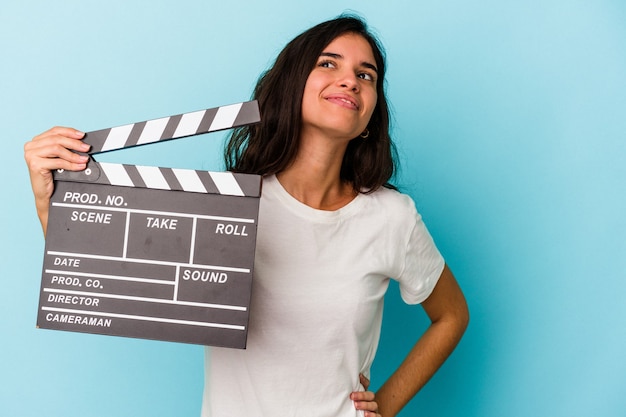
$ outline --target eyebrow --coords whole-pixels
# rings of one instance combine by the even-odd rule
[[[343,59],[344,57],[340,54],[335,53],[331,52],[323,52],[319,55],[322,57],[330,57],[336,59]],[[378,75],[378,70],[375,65],[370,63],[366,61],[364,61],[360,63],[362,66],[372,70],[375,71]]]

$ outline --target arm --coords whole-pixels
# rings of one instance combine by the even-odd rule
[[[376,394],[375,398],[378,405],[378,413],[384,417],[394,417],[426,383],[434,374],[452,352],[461,338],[468,324],[469,314],[466,302],[462,292],[449,268],[446,265],[430,297],[421,304],[431,321],[431,325],[417,342],[400,366],[383,385]]]
[[[84,133],[71,128],[55,127],[35,137],[24,145],[24,156],[29,172],[37,213],[41,223],[44,234],[46,234],[48,218],[49,202],[54,189],[52,170],[61,169],[76,171],[85,169],[89,157],[71,151],[86,152],[91,147],[78,139],[84,138]]]

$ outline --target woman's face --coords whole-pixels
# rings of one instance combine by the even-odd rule
[[[322,133],[326,135],[350,140],[361,134],[366,128],[377,102],[377,70],[372,50],[368,42],[361,35],[349,33],[335,38],[323,51],[309,76],[305,85],[302,106],[302,133]]]

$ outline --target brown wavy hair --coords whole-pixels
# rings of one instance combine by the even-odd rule
[[[390,136],[390,114],[385,93],[385,53],[380,43],[360,17],[342,15],[337,18],[318,24],[299,35],[286,45],[270,68],[261,75],[254,90],[252,98],[258,100],[262,121],[257,125],[245,126],[234,130],[226,145],[224,154],[226,169],[233,172],[267,175],[279,173],[290,165],[298,153],[302,114],[301,109],[304,88],[308,78],[324,48],[336,38],[347,33],[358,34],[367,40],[372,49],[378,71],[377,94],[377,103],[368,125],[369,136],[365,139],[358,137],[349,142],[343,161],[340,176],[342,180],[350,183],[356,192],[369,193],[383,186],[394,188],[389,182],[396,169],[396,151]]]

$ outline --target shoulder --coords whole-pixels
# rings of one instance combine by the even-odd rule
[[[417,210],[413,199],[408,195],[393,189],[385,188],[381,188],[369,194],[365,194],[361,195],[364,201],[362,215],[376,221],[384,223],[389,229],[401,234],[408,232],[421,220],[421,216]]]
[[[379,208],[398,214],[409,214],[414,215],[418,213],[413,199],[409,195],[390,188],[380,187],[379,189],[369,194],[364,194],[371,204]]]

